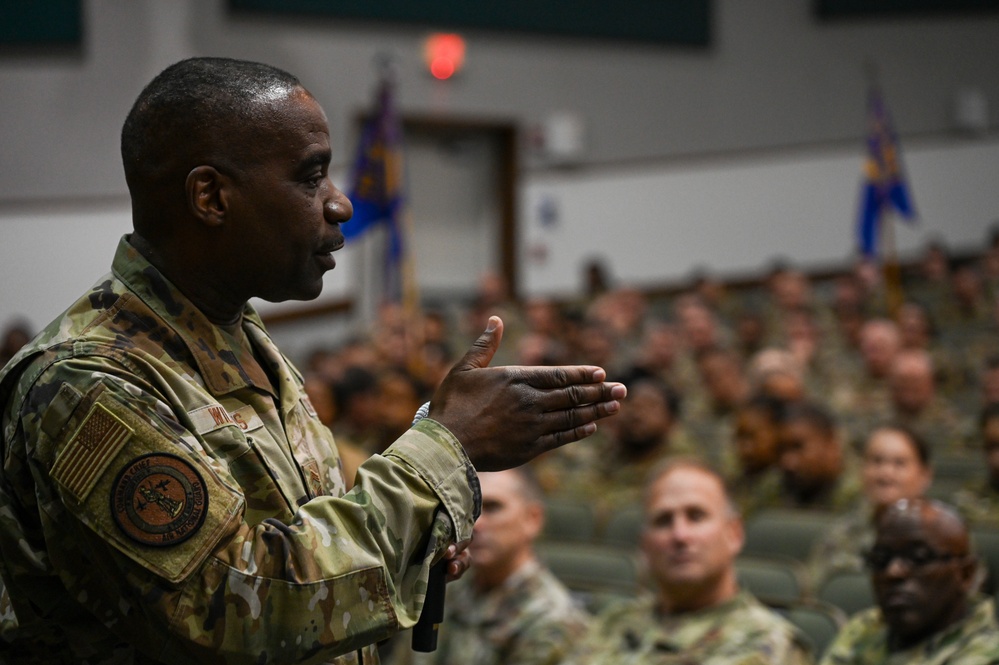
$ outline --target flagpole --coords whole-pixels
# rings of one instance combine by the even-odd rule
[[[885,291],[887,311],[890,318],[897,321],[899,312],[904,301],[904,296],[901,277],[901,269],[898,259],[895,238],[895,224],[894,215],[886,212],[882,225],[882,231],[884,252],[883,273],[886,287]]]

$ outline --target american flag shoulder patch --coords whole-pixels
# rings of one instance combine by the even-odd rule
[[[53,479],[57,482],[79,502],[83,502],[94,487],[104,471],[133,433],[132,429],[106,407],[99,403],[94,405],[57,457],[51,473]]]

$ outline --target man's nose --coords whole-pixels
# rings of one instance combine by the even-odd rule
[[[342,223],[347,221],[353,216],[353,207],[346,195],[334,186],[331,197],[324,203],[324,216],[328,221]]]

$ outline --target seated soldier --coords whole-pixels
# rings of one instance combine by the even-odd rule
[[[733,451],[738,463],[736,471],[728,479],[728,485],[734,502],[740,507],[743,517],[747,518],[761,485],[775,482],[767,478],[778,477],[777,463],[778,459],[777,432],[785,402],[775,398],[763,395],[756,395],[748,400],[737,409],[735,416],[735,428],[733,442]]]
[[[899,352],[893,362],[889,377],[891,401],[890,418],[907,426],[921,435],[926,442],[937,452],[958,452],[968,446],[968,427],[952,404],[937,392],[936,375],[932,358],[928,352],[920,350],[907,350]]]
[[[977,522],[988,522],[992,524],[999,524],[999,402],[985,406],[980,420],[982,452],[987,473],[984,478],[980,477],[969,480],[967,484],[954,494],[953,501],[966,519]]]
[[[645,515],[641,546],[656,593],[611,606],[597,618],[594,626],[569,662],[586,665],[676,663],[763,665],[811,662],[810,653],[795,628],[739,587],[734,563],[744,543],[743,526],[718,474],[696,459],[675,459],[656,471],[647,485],[644,504]]]
[[[678,422],[679,397],[660,377],[637,372],[621,379],[629,388],[630,396],[621,409],[599,433],[584,446],[560,448],[539,458],[532,463],[546,493],[561,498],[588,502],[592,505],[599,521],[603,522],[616,510],[640,502],[642,484],[648,473],[667,457],[694,454],[697,450]]]
[[[845,512],[855,506],[860,496],[859,474],[850,452],[843,443],[832,416],[819,405],[808,401],[788,405],[778,432],[778,466],[781,472],[779,478],[769,478],[760,487],[750,508],[754,510],[769,507],[812,509],[836,512]]]
[[[863,553],[872,547],[875,536],[873,521],[877,512],[901,499],[921,497],[928,490],[933,478],[929,448],[917,434],[901,425],[883,425],[872,432],[866,443],[861,464],[861,478],[864,502],[854,510],[836,520],[814,548],[807,563],[808,580],[813,589],[817,589],[831,574],[842,571],[858,572],[864,569]]]
[[[876,519],[876,541],[866,557],[878,606],[858,613],[842,629],[822,659],[822,665],[899,663],[909,665],[938,664],[959,665],[999,663],[999,626],[995,621],[993,600],[972,595],[978,576],[978,563],[970,550],[968,529],[956,512],[941,503],[924,499],[904,499],[888,507]]]
[[[411,654],[408,639],[399,638],[394,649],[394,664],[411,663],[442,665],[489,665],[554,664],[560,662],[586,630],[589,617],[575,605],[568,591],[535,557],[534,543],[541,533],[544,521],[543,497],[536,481],[526,466],[505,471],[479,474],[482,494],[482,513],[475,523],[471,545],[472,567],[463,579],[448,586],[445,607],[445,619],[439,630],[438,649],[430,654]]]

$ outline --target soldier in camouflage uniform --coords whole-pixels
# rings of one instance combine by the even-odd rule
[[[940,503],[924,500],[903,500],[887,508],[876,522],[876,540],[867,558],[878,607],[858,613],[843,627],[823,658],[822,665],[870,664],[927,665],[986,665],[999,663],[999,626],[995,621],[993,600],[972,595],[977,579],[977,559],[971,554],[967,527],[954,511]]]
[[[838,572],[861,572],[864,568],[863,555],[873,544],[875,537],[873,520],[877,512],[900,499],[921,497],[929,487],[933,477],[928,446],[918,435],[904,427],[896,425],[885,425],[872,432],[865,447],[861,464],[861,474],[864,500],[862,505],[835,521],[815,546],[806,563],[808,582],[813,590],[817,590],[826,579]]]
[[[982,451],[986,476],[970,479],[952,496],[952,501],[966,519],[973,522],[999,525],[999,402],[988,405],[983,411],[980,420]]]
[[[405,647],[396,664],[436,665],[557,665],[585,633],[589,618],[575,603],[569,592],[536,557],[533,545],[543,528],[543,495],[528,469],[520,468],[502,472],[480,474],[482,493],[482,513],[476,522],[469,550],[473,561],[469,574],[448,588],[445,619],[440,631],[438,650],[432,653],[410,655]]]
[[[475,467],[501,468],[522,463],[538,452],[591,433],[594,419],[615,411],[624,387],[603,383],[600,368],[484,369],[503,331],[497,318],[441,386],[425,419],[360,469],[355,489],[346,496],[334,441],[305,396],[302,377],[273,344],[247,299],[315,298],[344,238],[338,227],[351,216],[351,204],[329,181],[329,131],[321,107],[292,75],[265,65],[215,58],[179,62],[162,73],[141,93],[122,130],[122,152],[133,205],[134,233],[121,240],[109,273],[17,355],[0,375],[3,464],[0,480],[0,663],[284,663],[377,662],[370,645],[415,622],[421,611],[431,563],[447,556],[452,577],[468,564],[463,548],[479,508]]]
[[[855,456],[844,444],[831,414],[815,402],[799,402],[788,406],[784,411],[778,431],[778,458],[779,476],[767,476],[757,485],[755,494],[748,503],[747,509],[753,511],[774,507],[817,510],[840,513],[848,512],[859,503],[861,489]]]
[[[597,618],[596,625],[569,662],[578,665],[676,665],[694,663],[705,665],[760,665],[811,663],[808,648],[795,628],[738,587],[734,563],[744,541],[742,523],[725,492],[722,478],[697,460],[674,460],[653,476],[646,493],[644,526],[641,547],[657,594],[609,608]]]

